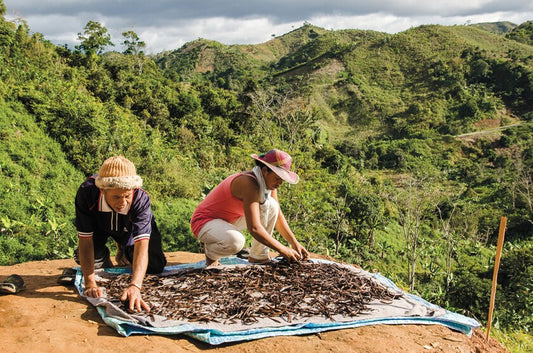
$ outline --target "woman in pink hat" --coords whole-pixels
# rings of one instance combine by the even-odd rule
[[[193,233],[204,245],[207,266],[218,265],[218,260],[223,257],[235,254],[243,249],[245,242],[245,236],[240,232],[247,228],[253,239],[248,260],[257,263],[270,261],[269,249],[273,249],[289,261],[295,261],[306,259],[309,255],[308,251],[299,243],[290,228],[278,204],[277,188],[285,181],[291,184],[296,184],[299,179],[298,175],[290,171],[292,157],[285,152],[273,148],[265,154],[259,155],[254,154],[250,156],[256,160],[256,165],[252,170],[231,175],[214,188],[198,206],[193,214],[191,221],[191,226]],[[272,236],[274,227],[290,245],[290,247],[284,245]]]

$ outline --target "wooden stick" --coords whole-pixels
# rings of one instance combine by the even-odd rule
[[[496,291],[497,283],[497,279],[500,261],[503,246],[507,217],[501,217],[497,246],[497,250],[495,260],[493,275],[491,294],[490,301],[488,317],[487,329],[486,340],[490,339],[489,338],[492,320],[492,316],[494,307]]]

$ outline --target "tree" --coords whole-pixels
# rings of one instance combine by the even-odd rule
[[[268,90],[258,89],[247,94],[249,104],[246,108],[246,112],[250,116],[254,118],[254,123],[263,134],[268,137],[270,145],[273,146],[276,144],[275,131],[275,126],[272,122],[272,118],[275,114],[275,107],[277,97],[274,92]]]
[[[246,113],[255,118],[258,128],[262,130],[265,135],[269,137],[270,145],[276,145],[277,141],[290,150],[302,149],[309,146],[308,136],[310,135],[305,130],[315,127],[318,118],[314,112],[309,109],[309,98],[298,95],[302,93],[291,89],[290,90],[280,91],[273,89],[255,89],[245,95],[248,102]]]
[[[143,67],[144,61],[144,54],[143,50],[146,46],[145,42],[140,40],[139,36],[133,31],[132,30],[121,33],[124,38],[123,44],[125,48],[124,54],[129,55],[133,55],[137,59],[138,75],[142,74]]]
[[[101,54],[105,48],[105,47],[109,45],[114,46],[110,39],[111,38],[106,27],[102,26],[99,22],[89,21],[84,28],[83,33],[78,33],[78,38],[81,42],[81,44],[75,48],[83,51],[87,54]]]
[[[348,194],[345,184],[341,188],[345,189],[344,194],[342,197],[335,198],[332,203],[334,210],[333,219],[334,229],[335,251],[335,255],[338,255],[342,244],[343,244],[350,233],[348,229],[349,228],[346,219],[350,209]]]
[[[461,216],[456,213],[458,206],[458,195],[462,194],[464,190],[462,190],[454,195],[450,195],[445,198],[442,203],[438,204],[436,207],[438,214],[440,226],[446,242],[445,264],[446,280],[446,292],[448,291],[452,280],[452,261],[456,250],[457,234],[456,230],[454,226],[457,222],[456,218]]]
[[[350,210],[350,216],[357,224],[361,230],[366,229],[366,236],[369,245],[372,249],[375,243],[374,238],[374,232],[379,229],[383,228],[387,224],[388,220],[384,213],[384,205],[381,197],[369,191],[360,190],[354,197],[351,203]]]
[[[284,104],[280,108],[274,116],[276,118],[279,128],[281,141],[288,146],[289,150],[297,149],[307,145],[305,130],[313,126],[317,118],[308,108],[308,102],[306,99],[294,97],[294,98],[283,99]]]
[[[415,289],[416,270],[416,266],[418,254],[418,247],[422,230],[424,214],[427,210],[431,208],[434,197],[430,184],[424,178],[414,177],[410,177],[407,181],[405,186],[394,196],[392,201],[395,203],[398,211],[399,223],[402,228],[402,232],[406,242],[406,252],[408,263],[408,278],[409,286],[411,291]]]
[[[523,201],[523,203],[527,206],[527,210],[529,214],[533,214],[533,168],[530,166],[528,166],[521,160],[519,158],[516,164],[517,173],[518,177],[513,186],[516,190],[516,191]]]
[[[3,1],[4,0],[0,0],[0,16],[5,16],[5,15],[7,11],[6,7]]]

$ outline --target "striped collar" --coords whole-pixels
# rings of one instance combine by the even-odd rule
[[[99,197],[98,210],[101,212],[115,212],[108,204],[105,199],[104,195],[101,191]],[[130,209],[131,204],[127,204],[126,208],[122,211],[117,213],[125,215],[127,215]]]

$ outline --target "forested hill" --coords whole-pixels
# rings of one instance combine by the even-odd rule
[[[176,50],[150,57],[143,54],[144,42],[131,30],[122,39],[110,38],[104,26],[91,20],[80,32],[80,45],[74,50],[54,45],[23,23],[5,21],[5,6],[0,2],[0,265],[71,256],[77,242],[73,202],[76,189],[86,176],[96,172],[105,158],[120,153],[134,161],[151,197],[166,250],[201,251],[189,228],[189,218],[201,198],[228,174],[252,167],[250,155],[276,147],[290,152],[301,183],[280,188],[282,209],[299,239],[311,251],[328,255],[378,271],[438,304],[484,318],[491,277],[491,268],[500,216],[508,216],[506,247],[502,261],[498,319],[503,327],[532,327],[531,282],[533,268],[532,163],[533,54],[531,21],[517,26],[505,34],[495,34],[475,26],[421,26],[394,35],[353,29],[333,32],[308,24],[258,45],[226,45],[205,39],[191,42]],[[514,124],[518,125],[491,133],[460,138],[459,134]],[[104,51],[111,41],[124,43],[124,53]]]
[[[357,128],[371,128],[397,135],[430,130],[442,134],[456,134],[473,130],[473,123],[481,120],[530,113],[532,95],[527,71],[531,69],[531,46],[518,43],[473,26],[422,26],[395,35],[359,30],[329,31],[309,25],[304,26],[264,44],[226,46],[213,41],[203,40],[192,42],[173,52],[161,54],[155,59],[157,64],[176,79],[183,81],[208,80],[217,86],[234,91],[248,93],[258,82],[268,90],[285,82],[300,97],[305,98],[305,109],[311,110],[319,121]],[[499,97],[495,100],[491,99],[492,94]]]

